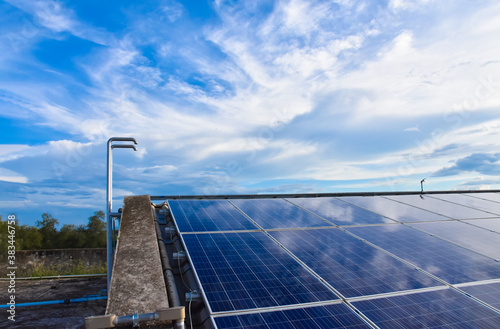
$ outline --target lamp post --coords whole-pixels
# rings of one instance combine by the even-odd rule
[[[113,265],[113,244],[112,231],[113,227],[112,222],[112,152],[114,148],[131,148],[137,151],[135,144],[137,144],[136,138],[126,137],[113,137],[108,140],[107,145],[107,197],[106,210],[107,232],[107,283],[108,291],[109,293],[110,283]],[[111,144],[116,141],[119,142],[133,142],[134,144]]]

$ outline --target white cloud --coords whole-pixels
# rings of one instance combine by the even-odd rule
[[[500,5],[472,6],[464,2],[448,3],[453,10],[432,1],[391,1],[389,8],[358,1],[321,2],[295,0],[277,2],[270,13],[263,16],[256,14],[259,2],[216,3],[218,18],[201,27],[188,24],[188,15],[179,7],[162,7],[156,10],[162,18],[156,20],[131,12],[127,18],[134,23],[114,36],[82,21],[74,11],[57,2],[38,2],[31,6],[26,0],[14,4],[39,20],[53,39],[69,34],[106,45],[93,50],[89,55],[71,58],[84,78],[41,63],[33,56],[20,56],[26,64],[15,67],[28,76],[23,67],[54,71],[49,80],[42,76],[20,82],[8,76],[0,82],[1,116],[47,127],[73,136],[35,146],[0,146],[0,163],[13,172],[0,175],[16,181],[39,182],[55,180],[67,185],[72,179],[91,180],[94,188],[104,176],[105,142],[109,136],[124,135],[137,137],[139,152],[117,152],[116,175],[125,181],[116,197],[159,187],[150,183],[157,177],[196,189],[203,178],[222,178],[229,164],[238,162],[240,169],[221,189],[242,190],[250,183],[277,179],[342,180],[376,180],[365,184],[369,187],[413,183],[412,175],[427,175],[472,152],[487,152],[498,147],[500,121],[493,118],[500,105],[500,64],[495,57],[500,50],[496,35]],[[82,201],[97,206],[97,196]],[[59,205],[76,204],[69,199],[63,199]],[[27,171],[29,160],[38,165]],[[377,139],[388,134],[393,138]]]
[[[389,6],[394,10],[414,10],[425,4],[426,4],[433,0],[390,0],[389,2]]]
[[[409,127],[404,129],[404,131],[409,132],[421,132],[421,130],[417,127],[419,126],[415,126],[413,127]]]
[[[0,163],[7,161],[13,160],[21,156],[26,151],[31,147],[27,145],[5,144],[0,144]]]
[[[22,183],[24,184],[28,182],[28,179],[22,175],[13,171],[5,169],[0,167],[0,181],[10,182],[15,183]]]
[[[19,200],[13,201],[15,200],[10,201],[6,201],[0,200],[0,208],[7,209],[16,209],[28,207],[34,207],[38,205],[38,204],[33,202],[29,200]]]
[[[53,1],[36,1],[34,5],[35,10],[35,14],[37,17],[37,21],[43,25],[57,32],[67,31],[73,29],[75,24],[74,20],[72,16],[74,16],[73,12],[62,7],[60,3]]]
[[[35,1],[25,0],[15,0],[17,1],[8,0],[7,2],[32,15],[34,20],[29,24],[29,28],[32,29],[33,36],[43,33],[39,30],[42,26],[56,33],[68,32],[80,38],[88,40],[103,45],[114,42],[112,35],[107,33],[100,29],[91,26],[80,21],[73,10],[63,6],[61,2],[52,0],[39,0]]]

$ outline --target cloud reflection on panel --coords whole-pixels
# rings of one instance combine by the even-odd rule
[[[335,198],[297,198],[295,199],[287,199],[291,202],[311,212],[316,214],[337,225],[351,225],[368,224],[389,223],[394,222],[388,218],[340,200]]]
[[[391,200],[378,196],[373,197],[343,197],[340,199],[364,208],[397,221],[404,222],[424,221],[447,220],[448,218],[435,213]]]

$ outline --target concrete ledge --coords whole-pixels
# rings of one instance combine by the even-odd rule
[[[163,276],[159,251],[149,195],[141,196],[125,196],[123,206],[123,210],[115,255],[106,311],[107,315],[123,316],[138,313],[152,313],[159,309],[165,309],[169,307],[166,289]]]

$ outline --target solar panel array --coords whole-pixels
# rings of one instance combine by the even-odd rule
[[[210,200],[168,200],[169,207],[194,270],[214,327],[219,328],[500,328],[500,193],[450,194],[291,198]]]

